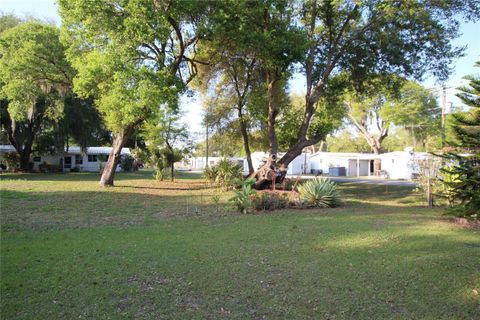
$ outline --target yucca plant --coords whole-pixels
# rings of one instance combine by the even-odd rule
[[[338,206],[340,203],[340,195],[337,190],[337,186],[334,182],[329,179],[325,178],[315,178],[304,183],[298,186],[298,191],[300,195],[300,198],[305,204],[309,206],[325,208]]]

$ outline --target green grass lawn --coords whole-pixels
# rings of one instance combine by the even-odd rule
[[[184,173],[177,182],[154,182],[148,170],[130,174],[118,174],[115,188],[103,189],[97,185],[98,174],[10,174],[1,176],[1,319],[125,319],[307,319],[479,319],[480,312],[480,231],[455,225],[442,216],[442,209],[425,210],[409,188],[344,183],[340,185],[345,205],[340,208],[316,210],[285,210],[247,215],[239,215],[230,208],[228,193],[209,188],[194,173]]]

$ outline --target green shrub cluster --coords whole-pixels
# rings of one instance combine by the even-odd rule
[[[248,209],[252,206],[252,202],[251,197],[255,194],[255,190],[253,189],[253,185],[256,181],[253,179],[242,180],[238,179],[234,179],[233,183],[239,188],[234,190],[234,196],[228,200],[233,203],[237,210],[245,214],[248,213]]]
[[[231,162],[226,159],[221,159],[218,164],[210,167],[206,167],[204,171],[204,178],[211,184],[226,188],[227,189],[234,187],[236,179],[241,179],[242,177],[243,168],[239,165]]]
[[[136,169],[135,164],[135,160],[132,156],[127,154],[123,154],[120,158],[119,164],[121,168],[124,172],[130,172],[135,170]]]
[[[272,191],[265,191],[256,194],[252,199],[252,203],[253,207],[257,210],[272,210],[286,208],[289,202],[288,197],[284,193],[280,193]]]
[[[20,160],[20,158],[17,152],[7,152],[4,156],[3,163],[5,164],[6,168],[8,171],[12,171],[16,170],[19,166]]]

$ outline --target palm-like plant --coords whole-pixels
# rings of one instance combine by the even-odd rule
[[[337,189],[337,185],[332,181],[326,178],[316,178],[306,182],[298,187],[299,194],[302,201],[309,206],[325,208],[328,207],[334,207],[340,205],[340,195]]]
[[[205,168],[204,172],[204,176],[208,182],[228,189],[234,186],[234,179],[242,179],[242,174],[243,168],[239,165],[235,164],[231,162],[226,159],[222,159],[214,166]]]
[[[255,190],[252,187],[255,182],[255,179],[239,180],[241,179],[234,179],[234,183],[240,188],[238,190],[234,190],[234,196],[228,200],[233,203],[237,210],[245,214],[248,213],[248,210],[251,205],[251,197],[255,194]]]

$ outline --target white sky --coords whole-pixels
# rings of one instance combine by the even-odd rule
[[[463,35],[454,41],[454,45],[461,46],[467,46],[464,57],[458,59],[454,65],[454,71],[448,81],[446,82],[446,86],[452,88],[447,90],[447,101],[453,103],[453,105],[460,105],[459,99],[455,97],[455,88],[466,83],[462,78],[466,75],[471,74],[478,74],[480,70],[476,70],[472,67],[476,61],[480,60],[480,42],[479,38],[480,30],[480,22],[475,23],[466,23],[462,24],[461,28]],[[54,0],[0,0],[0,11],[8,13],[13,13],[20,16],[34,16],[49,21],[54,21],[58,26],[60,23],[60,17],[58,16],[56,4]],[[182,98],[181,103],[181,107],[185,114],[185,121],[188,125],[191,132],[203,132],[201,125],[202,112],[203,108],[201,98],[197,96],[193,98]],[[302,75],[296,74],[290,82],[291,92],[305,92],[305,81]],[[422,83],[428,87],[440,86],[432,79],[427,79]]]

